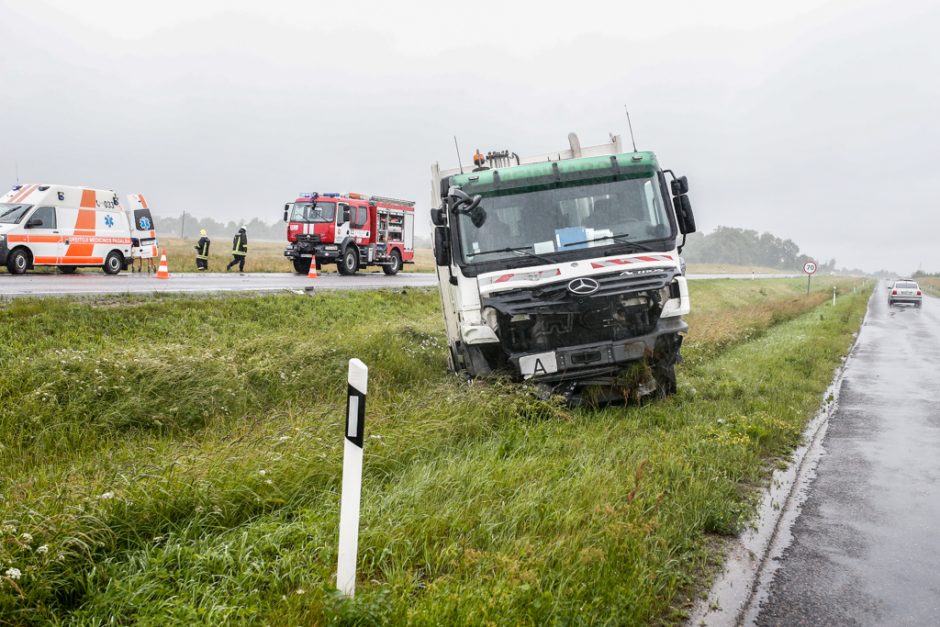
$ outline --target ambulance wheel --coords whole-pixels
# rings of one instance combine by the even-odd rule
[[[106,274],[113,275],[117,275],[121,270],[124,265],[123,255],[116,251],[112,251],[106,258],[103,266],[103,270]]]
[[[293,266],[296,273],[305,275],[309,273],[311,263],[311,259],[307,258],[294,258],[293,261]]]
[[[27,250],[21,248],[15,250],[9,255],[7,263],[8,270],[11,274],[20,275],[24,274],[30,265],[30,256]]]
[[[344,252],[337,265],[339,273],[346,276],[353,275],[359,270],[359,260],[358,251],[355,246],[349,246]]]
[[[398,250],[394,249],[392,252],[390,262],[382,267],[384,274],[391,276],[395,275],[402,269],[402,261],[401,256]]]
[[[63,274],[72,274],[76,272],[77,268],[76,266],[58,266],[58,270]]]

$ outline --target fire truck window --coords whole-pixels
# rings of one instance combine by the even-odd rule
[[[42,222],[41,226],[37,226],[32,228],[49,228],[53,229],[56,228],[56,219],[54,207],[50,207],[39,207],[30,218],[30,220],[39,220]]]
[[[339,203],[339,210],[337,213],[337,224],[342,224],[350,221],[350,208],[347,204]]]
[[[367,221],[367,211],[365,207],[360,206],[355,208],[356,210],[356,221],[351,225],[355,228],[359,228],[365,225]]]

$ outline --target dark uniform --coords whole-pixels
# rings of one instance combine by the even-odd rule
[[[210,239],[204,234],[198,241],[197,245],[195,247],[196,253],[196,264],[197,270],[203,271],[208,270],[209,251],[210,245]]]
[[[248,248],[247,241],[246,229],[241,227],[233,239],[233,251],[232,249],[233,260],[227,266],[227,270],[231,269],[234,265],[238,264],[240,273],[244,271],[244,266]]]

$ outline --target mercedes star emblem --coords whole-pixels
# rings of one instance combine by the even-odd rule
[[[568,291],[576,295],[585,296],[595,293],[599,288],[599,284],[596,280],[588,278],[578,278],[569,282],[567,286]]]

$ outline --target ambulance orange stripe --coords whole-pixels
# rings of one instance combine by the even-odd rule
[[[79,209],[78,216],[75,225],[75,235],[94,235],[96,231],[96,211],[91,209]]]
[[[138,197],[141,204],[142,208],[147,209],[149,209],[147,202],[142,194],[139,194]]]
[[[88,190],[86,189],[82,191],[82,196],[80,204],[80,208],[96,208],[97,204],[96,198],[96,194],[94,190]]]
[[[34,264],[45,265],[53,265],[58,264],[59,258],[55,257],[34,257]]]
[[[71,257],[61,258],[58,262],[62,265],[73,265],[84,264],[99,265],[103,264],[104,258],[98,257],[84,256],[86,257]]]
[[[65,237],[56,235],[9,235],[7,239],[11,243],[21,242],[36,243],[58,243],[64,241]]]

